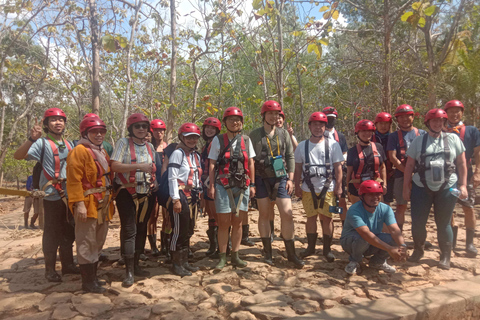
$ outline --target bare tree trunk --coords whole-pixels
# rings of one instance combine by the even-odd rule
[[[384,0],[384,10],[383,14],[384,22],[384,63],[383,86],[384,84],[383,93],[382,106],[384,111],[391,113],[392,109],[391,90],[391,79],[390,75],[391,61],[391,37],[392,27],[390,23],[390,4],[389,0]]]
[[[275,0],[276,5],[278,12],[276,19],[277,19],[278,45],[278,58],[277,81],[277,89],[278,101],[283,108],[284,87],[283,89],[283,34],[282,17],[283,13],[284,1],[280,0]]]
[[[99,114],[99,110],[100,104],[99,100],[100,90],[99,71],[100,67],[99,44],[98,46],[99,34],[99,29],[97,17],[97,7],[96,0],[89,0],[90,4],[90,23],[91,33],[92,55],[92,112],[98,114]]]
[[[173,111],[175,110],[175,106],[176,82],[176,72],[177,52],[176,29],[176,6],[175,0],[170,0],[171,29],[172,47],[171,63],[170,86],[170,92],[169,96],[170,100],[170,105],[168,111],[167,124],[166,137],[167,141],[171,141],[173,137],[172,138],[172,134],[174,123]]]

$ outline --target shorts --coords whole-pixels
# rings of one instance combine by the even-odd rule
[[[394,184],[394,191],[393,191],[397,206],[398,205],[407,205],[408,203],[408,201],[404,200],[403,195],[403,191],[404,177],[395,177]]]
[[[256,175],[255,179],[256,187],[256,198],[261,199],[269,197],[270,195],[266,186],[267,183],[271,188],[269,189],[273,191],[277,178],[263,178],[257,175]],[[286,189],[287,177],[282,177],[284,178],[280,178],[280,181],[277,193],[276,198],[291,198]]]
[[[333,213],[329,212],[329,207],[335,205],[335,197],[334,192],[326,192],[325,199],[323,208],[320,208],[320,200],[318,200],[319,207],[315,210],[311,192],[306,192],[302,190],[302,201],[305,212],[308,217],[312,217],[321,214],[324,216],[331,218],[333,217]]]
[[[227,191],[222,185],[216,184],[215,197],[215,203],[216,213],[224,214],[225,213],[230,213],[234,212],[234,211],[231,205],[229,196]],[[248,187],[243,193],[243,197],[240,206],[240,211],[248,211],[249,197],[250,192]],[[238,187],[231,188],[234,195],[240,191]],[[240,196],[240,192],[239,195],[234,198],[235,204],[237,206],[239,198]]]
[[[387,202],[388,203],[393,202],[394,198],[394,187],[395,177],[393,176],[387,180],[387,192],[384,196],[383,198],[383,202]],[[403,185],[402,188],[403,189]],[[403,192],[403,190],[401,191]]]

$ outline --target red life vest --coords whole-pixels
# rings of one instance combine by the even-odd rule
[[[94,160],[97,170],[97,179],[94,186],[89,182],[85,176],[82,179],[82,184],[85,190],[86,191],[91,189],[104,187],[102,181],[102,176],[110,174],[110,172],[105,173],[103,166],[100,164],[95,154],[92,149],[88,146],[87,145],[83,145],[87,150],[90,154]],[[92,193],[99,202],[103,200],[101,191],[96,193]],[[109,163],[110,158],[106,154],[106,158]]]
[[[340,142],[339,140],[339,136],[336,130],[336,129],[333,130],[334,136],[334,140],[339,143]]]
[[[136,184],[136,170],[131,170],[133,171],[130,171],[129,181],[127,181],[122,173],[120,173],[117,175],[121,181],[123,185],[131,185],[127,187],[126,186],[127,191],[132,195],[136,194],[136,186],[131,184]],[[133,138],[129,138],[129,144],[131,160],[131,164],[136,164],[137,162],[134,143]],[[152,160],[152,166],[153,164],[152,173],[152,179],[151,184],[152,182],[152,185],[155,180],[155,175],[154,173],[156,170],[153,153],[151,148],[150,147],[149,143],[145,143],[145,145],[150,156]]]
[[[60,169],[60,162],[59,151],[57,146],[55,142],[48,138],[47,137],[47,141],[49,141],[53,154],[54,158],[55,169],[54,170],[54,177],[50,176],[44,168],[43,169],[44,174],[48,181],[52,181],[52,185],[59,193],[61,197],[64,197],[64,190],[63,190],[61,185],[61,181],[59,181]],[[73,150],[69,142],[62,139],[68,150],[69,151]]]
[[[357,149],[359,161],[359,165],[357,169],[356,173],[352,172],[352,179],[357,179],[362,180],[362,174],[365,164],[365,158],[363,150],[360,144],[357,144]],[[378,179],[380,176],[379,170],[380,162],[380,155],[374,142],[373,142],[369,145],[371,145],[372,151],[374,158],[374,175],[373,180]],[[354,183],[354,187],[359,188],[360,186],[361,182],[359,183]]]
[[[397,131],[400,149],[400,159],[399,159],[403,164],[406,160],[406,155],[407,147],[406,147],[402,131],[400,130]],[[415,127],[413,127],[414,132],[415,130],[415,135],[418,136],[420,135],[419,130]]]
[[[229,186],[229,181],[231,174],[235,174],[235,172],[231,173],[229,169],[232,161],[232,148],[229,148],[225,153],[223,157],[224,161],[220,164],[218,164],[218,168],[219,174],[218,179],[224,187]],[[240,144],[241,150],[243,157],[243,163],[244,169],[242,174],[245,175],[245,187],[249,186],[250,182],[249,174],[248,159],[249,161],[248,153],[246,149],[245,141],[242,135],[240,139]],[[223,134],[223,146],[229,146],[229,140],[227,134]],[[222,139],[222,137],[220,136],[217,138]]]

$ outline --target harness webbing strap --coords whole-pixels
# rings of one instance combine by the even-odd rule
[[[356,188],[358,188],[359,187],[361,183],[363,170],[365,166],[365,154],[364,152],[366,148],[362,150],[362,146],[359,144],[356,145],[357,149],[359,161],[359,165],[355,174],[352,171],[352,178],[361,182],[359,183],[353,183]],[[380,163],[380,155],[377,148],[375,143],[371,142],[370,144],[372,149],[372,151],[374,158],[374,177],[370,177],[374,180],[380,177],[380,175],[379,171]]]
[[[399,140],[400,154],[400,159],[399,159],[403,164],[406,160],[406,154],[407,148],[405,143],[403,134],[401,130],[397,130],[398,140]],[[414,132],[415,130],[415,135],[417,136],[421,135],[419,133],[419,130],[415,127],[413,127]]]
[[[324,138],[325,150],[325,165],[310,165],[309,148],[309,142],[308,138],[305,142],[305,164],[304,179],[311,192],[311,194],[315,210],[316,209],[323,208],[326,195],[332,181],[333,177],[330,161],[329,150],[329,145],[328,138]],[[310,173],[310,169],[312,166],[325,167],[326,169],[326,179],[322,190],[318,196],[315,191],[315,187],[311,180],[312,177]],[[318,200],[320,200],[320,204],[319,206]]]

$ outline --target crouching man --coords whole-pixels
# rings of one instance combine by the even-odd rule
[[[359,268],[364,256],[368,256],[373,255],[369,262],[369,267],[391,273],[397,272],[395,268],[386,263],[389,255],[396,261],[405,260],[406,256],[406,245],[399,227],[398,226],[393,211],[390,206],[380,202],[383,192],[383,187],[377,182],[372,180],[368,180],[361,183],[358,193],[361,201],[354,204],[348,210],[340,241],[343,249],[350,254],[349,263],[344,269],[349,275],[353,275]],[[389,233],[382,233],[382,228],[384,224],[388,227]]]

